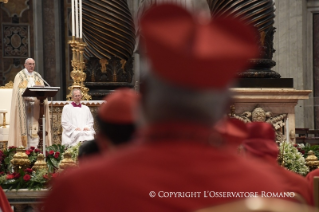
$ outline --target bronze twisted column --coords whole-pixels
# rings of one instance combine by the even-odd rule
[[[258,29],[260,37],[259,38],[259,44],[261,51],[260,58],[251,58],[252,68],[243,73],[240,74],[240,77],[247,78],[280,78],[280,74],[270,69],[277,64],[272,59],[275,51],[273,47],[273,36],[275,32],[274,23],[275,12],[275,8],[273,0],[207,0],[211,12],[212,18],[220,16],[231,15],[240,18]]]

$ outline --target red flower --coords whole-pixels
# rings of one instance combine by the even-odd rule
[[[39,153],[41,151],[38,149],[33,150],[36,152],[34,153]]]
[[[30,168],[26,168],[24,171],[31,174],[33,170]]]
[[[31,178],[31,176],[27,174],[22,178],[26,181],[29,181]]]
[[[20,173],[13,173],[14,178],[16,179],[20,177]]]
[[[8,179],[13,179],[14,177],[14,175],[12,174],[10,174],[6,176],[6,179],[10,180]]]
[[[305,154],[305,151],[303,150],[299,151],[303,154]]]
[[[34,151],[31,149],[27,150],[31,153]]]
[[[54,178],[58,177],[59,174],[57,173],[52,173],[51,177]]]
[[[298,144],[295,144],[292,146],[297,147],[298,147]]]
[[[4,173],[5,172],[0,172],[0,175],[3,175]]]
[[[43,175],[43,178],[48,180],[49,178],[47,174]]]
[[[53,149],[52,151],[51,149],[49,152],[50,155],[53,155],[54,153]]]
[[[56,152],[54,156],[57,160],[58,159],[60,154],[59,152]]]
[[[10,146],[9,149],[13,149],[17,147],[14,146]]]
[[[26,154],[29,155],[30,155],[31,152],[28,150],[26,150]]]
[[[32,146],[31,145],[30,149],[33,150],[36,148]]]

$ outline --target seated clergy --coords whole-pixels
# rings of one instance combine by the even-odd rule
[[[72,94],[73,103],[64,106],[62,113],[61,122],[63,128],[62,139],[62,145],[67,145],[72,146],[76,145],[79,141],[86,141],[94,139],[95,132],[93,128],[94,120],[90,111],[88,107],[80,103],[82,96],[80,89],[73,89]]]

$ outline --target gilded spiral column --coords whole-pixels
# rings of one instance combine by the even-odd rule
[[[135,46],[135,30],[132,16],[129,10],[126,0],[83,0],[83,39],[87,46],[85,50],[84,56],[87,61],[87,67],[85,71],[87,75],[85,84],[88,86],[93,93],[92,96],[104,95],[106,94],[100,91],[111,86],[125,86],[130,83],[131,83],[133,75],[133,59],[132,57]],[[94,93],[94,89],[98,89],[100,93]]]
[[[259,44],[261,52],[260,58],[256,59],[252,57],[251,61],[253,68],[241,74],[240,76],[246,78],[280,78],[279,74],[270,69],[277,64],[272,59],[275,51],[273,47],[273,37],[275,30],[274,26],[275,10],[274,0],[207,0],[211,13],[212,17],[225,16],[231,15],[239,18],[243,20],[257,28],[260,36],[259,40]]]

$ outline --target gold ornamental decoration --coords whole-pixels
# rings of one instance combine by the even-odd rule
[[[16,154],[14,155],[12,161],[11,159],[11,164],[12,164],[14,168],[14,172],[16,172],[17,173],[20,169],[24,169],[23,170],[29,167],[30,165],[30,161],[27,154],[24,152],[26,151],[24,147],[18,147],[16,150]]]
[[[44,160],[44,155],[40,153],[39,155],[38,153],[37,160],[33,166],[32,168],[34,171],[42,169],[48,169],[47,164]]]
[[[71,153],[67,151],[63,154],[64,158],[60,163],[59,166],[59,170],[61,171],[67,169],[65,168],[74,167],[76,166],[76,163],[72,160],[71,155]]]
[[[67,100],[71,100],[72,96],[72,90],[76,88],[80,89],[82,93],[83,97],[82,96],[83,100],[91,100],[92,98],[88,93],[89,89],[85,87],[84,82],[86,78],[86,74],[84,71],[85,67],[85,63],[83,59],[84,50],[86,46],[82,39],[77,39],[76,40],[74,36],[72,36],[72,40],[68,41],[72,49],[72,58],[71,65],[73,69],[72,70],[70,74],[71,77],[73,81],[73,85],[68,88],[70,91],[66,98]]]
[[[0,87],[0,89],[13,89],[13,81],[9,81],[9,82],[5,84],[5,85]]]
[[[308,153],[308,155],[306,159],[305,158],[306,162],[306,165],[309,167],[310,171],[315,169],[318,168],[319,164],[319,161],[317,157],[315,156],[313,151],[311,149]]]

